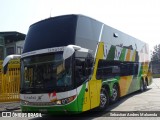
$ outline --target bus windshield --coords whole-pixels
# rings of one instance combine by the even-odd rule
[[[47,92],[55,90],[62,88],[64,89],[65,88],[72,86],[72,80],[71,75],[72,77],[71,62],[71,58],[69,58],[64,61],[62,58],[62,56],[63,52],[56,52],[58,53],[46,54],[29,57],[23,58],[21,62],[21,70],[25,72],[21,73],[21,91],[24,91],[25,94],[25,90],[32,92],[30,93],[41,92]],[[61,90],[62,92],[62,89]]]

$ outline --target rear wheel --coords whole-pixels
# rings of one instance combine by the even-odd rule
[[[144,90],[144,84],[143,80],[141,80],[140,85],[140,91],[143,92]]]
[[[106,90],[104,89],[106,88],[102,88],[101,90],[100,97],[100,102],[99,109],[102,110],[106,109],[106,108],[109,104],[109,96]]]
[[[142,79],[140,83],[140,91],[142,92],[146,90],[147,88],[147,84],[146,80],[144,80]]]
[[[112,90],[112,95],[110,99],[112,104],[113,103],[114,103],[118,100],[119,96],[119,92],[118,85],[114,84]]]
[[[145,79],[144,84],[144,91],[147,90],[147,81]]]

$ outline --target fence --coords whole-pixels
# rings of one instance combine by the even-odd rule
[[[2,72],[2,65],[3,61],[0,61],[0,102],[18,101],[20,100],[20,95],[19,97],[20,93],[19,95],[20,91],[20,61],[18,60],[12,60],[8,65],[8,69],[7,74],[4,75]]]

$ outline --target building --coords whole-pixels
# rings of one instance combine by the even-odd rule
[[[7,55],[16,54],[21,54],[23,49],[24,41],[26,36],[25,34],[14,31],[10,31],[12,32],[0,32],[0,60],[3,60]]]

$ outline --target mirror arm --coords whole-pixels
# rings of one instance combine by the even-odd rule
[[[21,55],[10,55],[6,57],[3,62],[3,74],[6,74],[7,73],[8,65],[9,61],[13,59],[16,59],[21,58]]]

